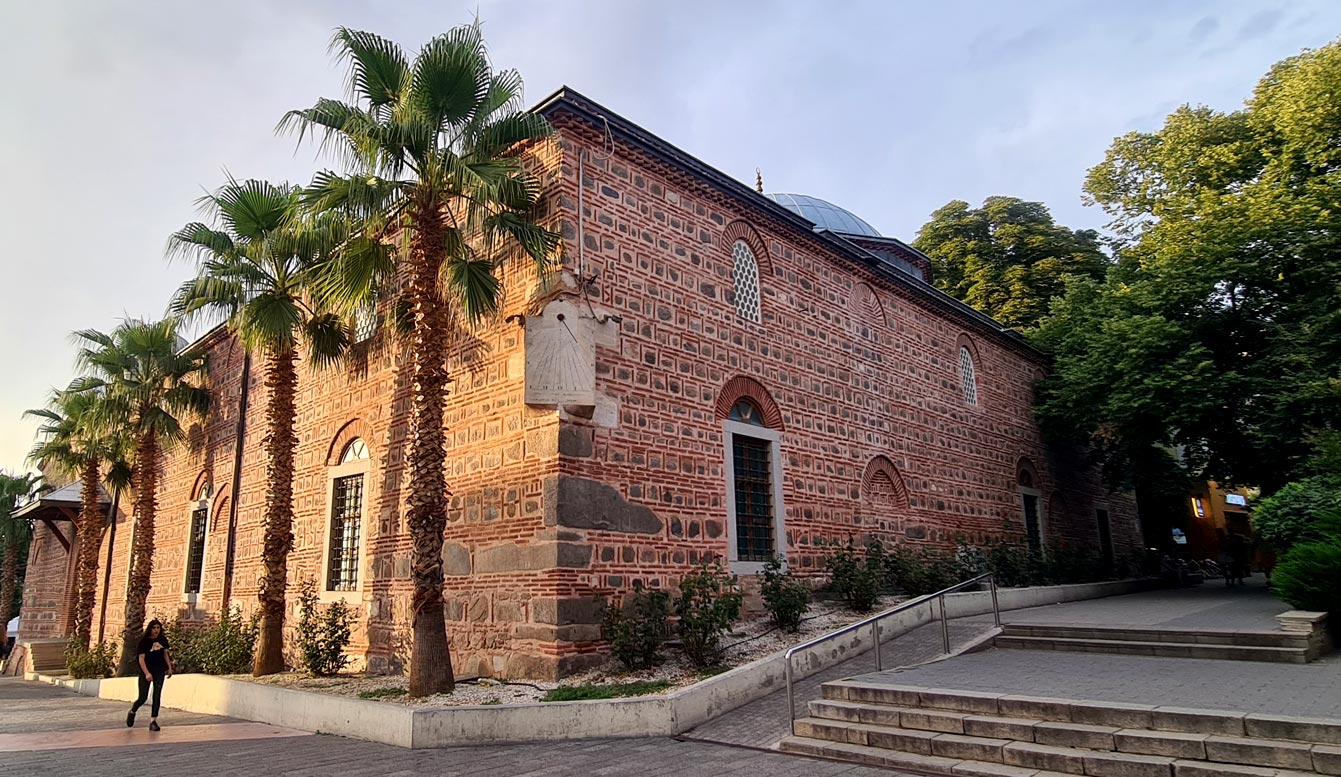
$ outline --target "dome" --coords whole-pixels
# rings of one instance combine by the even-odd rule
[[[771,193],[765,195],[774,201],[815,224],[817,230],[826,230],[838,233],[876,237],[881,237],[880,233],[868,223],[849,211],[824,200],[806,195],[785,193]]]

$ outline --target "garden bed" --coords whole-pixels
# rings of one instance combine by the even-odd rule
[[[490,678],[463,678],[453,693],[411,699],[407,694],[408,677],[403,675],[372,675],[345,672],[332,677],[311,677],[303,673],[291,672],[256,678],[246,675],[230,675],[229,679],[416,707],[440,707],[521,704],[574,698],[575,693],[585,698],[643,695],[639,693],[660,693],[688,686],[714,675],[776,653],[894,606],[904,597],[885,596],[870,613],[854,613],[838,602],[823,600],[812,602],[798,632],[791,634],[775,629],[766,612],[740,620],[724,640],[721,664],[705,669],[696,667],[677,649],[669,645],[664,651],[666,661],[653,668],[629,671],[615,660],[556,682],[536,680],[494,680]],[[566,690],[557,695],[550,693],[561,686]],[[583,686],[582,691],[567,690]]]

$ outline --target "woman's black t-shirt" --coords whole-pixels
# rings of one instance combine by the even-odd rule
[[[166,673],[167,667],[166,652],[169,646],[166,636],[160,634],[159,636],[151,639],[147,638],[141,640],[137,653],[144,656],[145,665],[152,674]]]

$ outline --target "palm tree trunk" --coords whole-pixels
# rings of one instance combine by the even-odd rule
[[[293,511],[292,503],[294,460],[297,436],[294,430],[297,374],[295,364],[297,354],[289,350],[274,355],[270,362],[266,378],[268,401],[266,412],[268,428],[265,443],[268,458],[266,507],[263,558],[265,569],[258,595],[261,613],[258,644],[253,667],[254,677],[284,671],[283,632],[286,601],[287,561],[294,542],[292,529]]]
[[[445,242],[442,216],[435,203],[418,209],[410,253],[410,297],[413,303],[414,327],[411,337],[413,368],[413,395],[410,416],[408,522],[413,544],[413,643],[408,694],[417,697],[453,691],[454,679],[444,618],[442,551],[446,521],[447,491],[445,480],[444,405],[446,384],[445,353],[446,331],[438,280]]]
[[[99,462],[94,458],[85,461],[81,477],[81,508],[76,536],[78,544],[76,575],[77,594],[74,627],[74,636],[86,650],[90,645],[93,611],[97,589],[98,554],[104,521],[99,505]]]
[[[135,499],[135,520],[131,556],[131,573],[126,596],[123,635],[123,648],[118,669],[119,676],[133,676],[138,674],[137,647],[143,632],[147,598],[150,591],[155,538],[156,496],[158,457],[158,440],[152,432],[144,432],[137,441],[133,480]]]
[[[12,604],[15,594],[19,562],[19,543],[10,538],[4,545],[3,558],[0,562],[0,640],[8,639],[7,634],[7,627],[9,622],[14,616]]]

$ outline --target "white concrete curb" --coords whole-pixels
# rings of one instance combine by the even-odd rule
[[[664,736],[680,734],[733,709],[780,689],[784,681],[783,653],[778,653],[667,694],[613,700],[435,708],[414,708],[195,674],[175,676],[167,682],[165,700],[172,709],[231,717],[319,733],[333,734],[411,748],[423,748],[593,738]],[[998,601],[1002,611],[1130,593],[1152,587],[1152,580],[1130,580],[1099,583],[998,590]],[[797,677],[803,678],[870,650],[870,632],[862,630],[831,641],[798,656]],[[130,702],[137,694],[136,679],[75,680],[30,674],[25,677],[67,687],[87,696]],[[991,613],[990,592],[962,592],[947,596],[947,611],[952,618]],[[932,621],[931,605],[895,615],[881,623],[882,640],[892,639]]]

